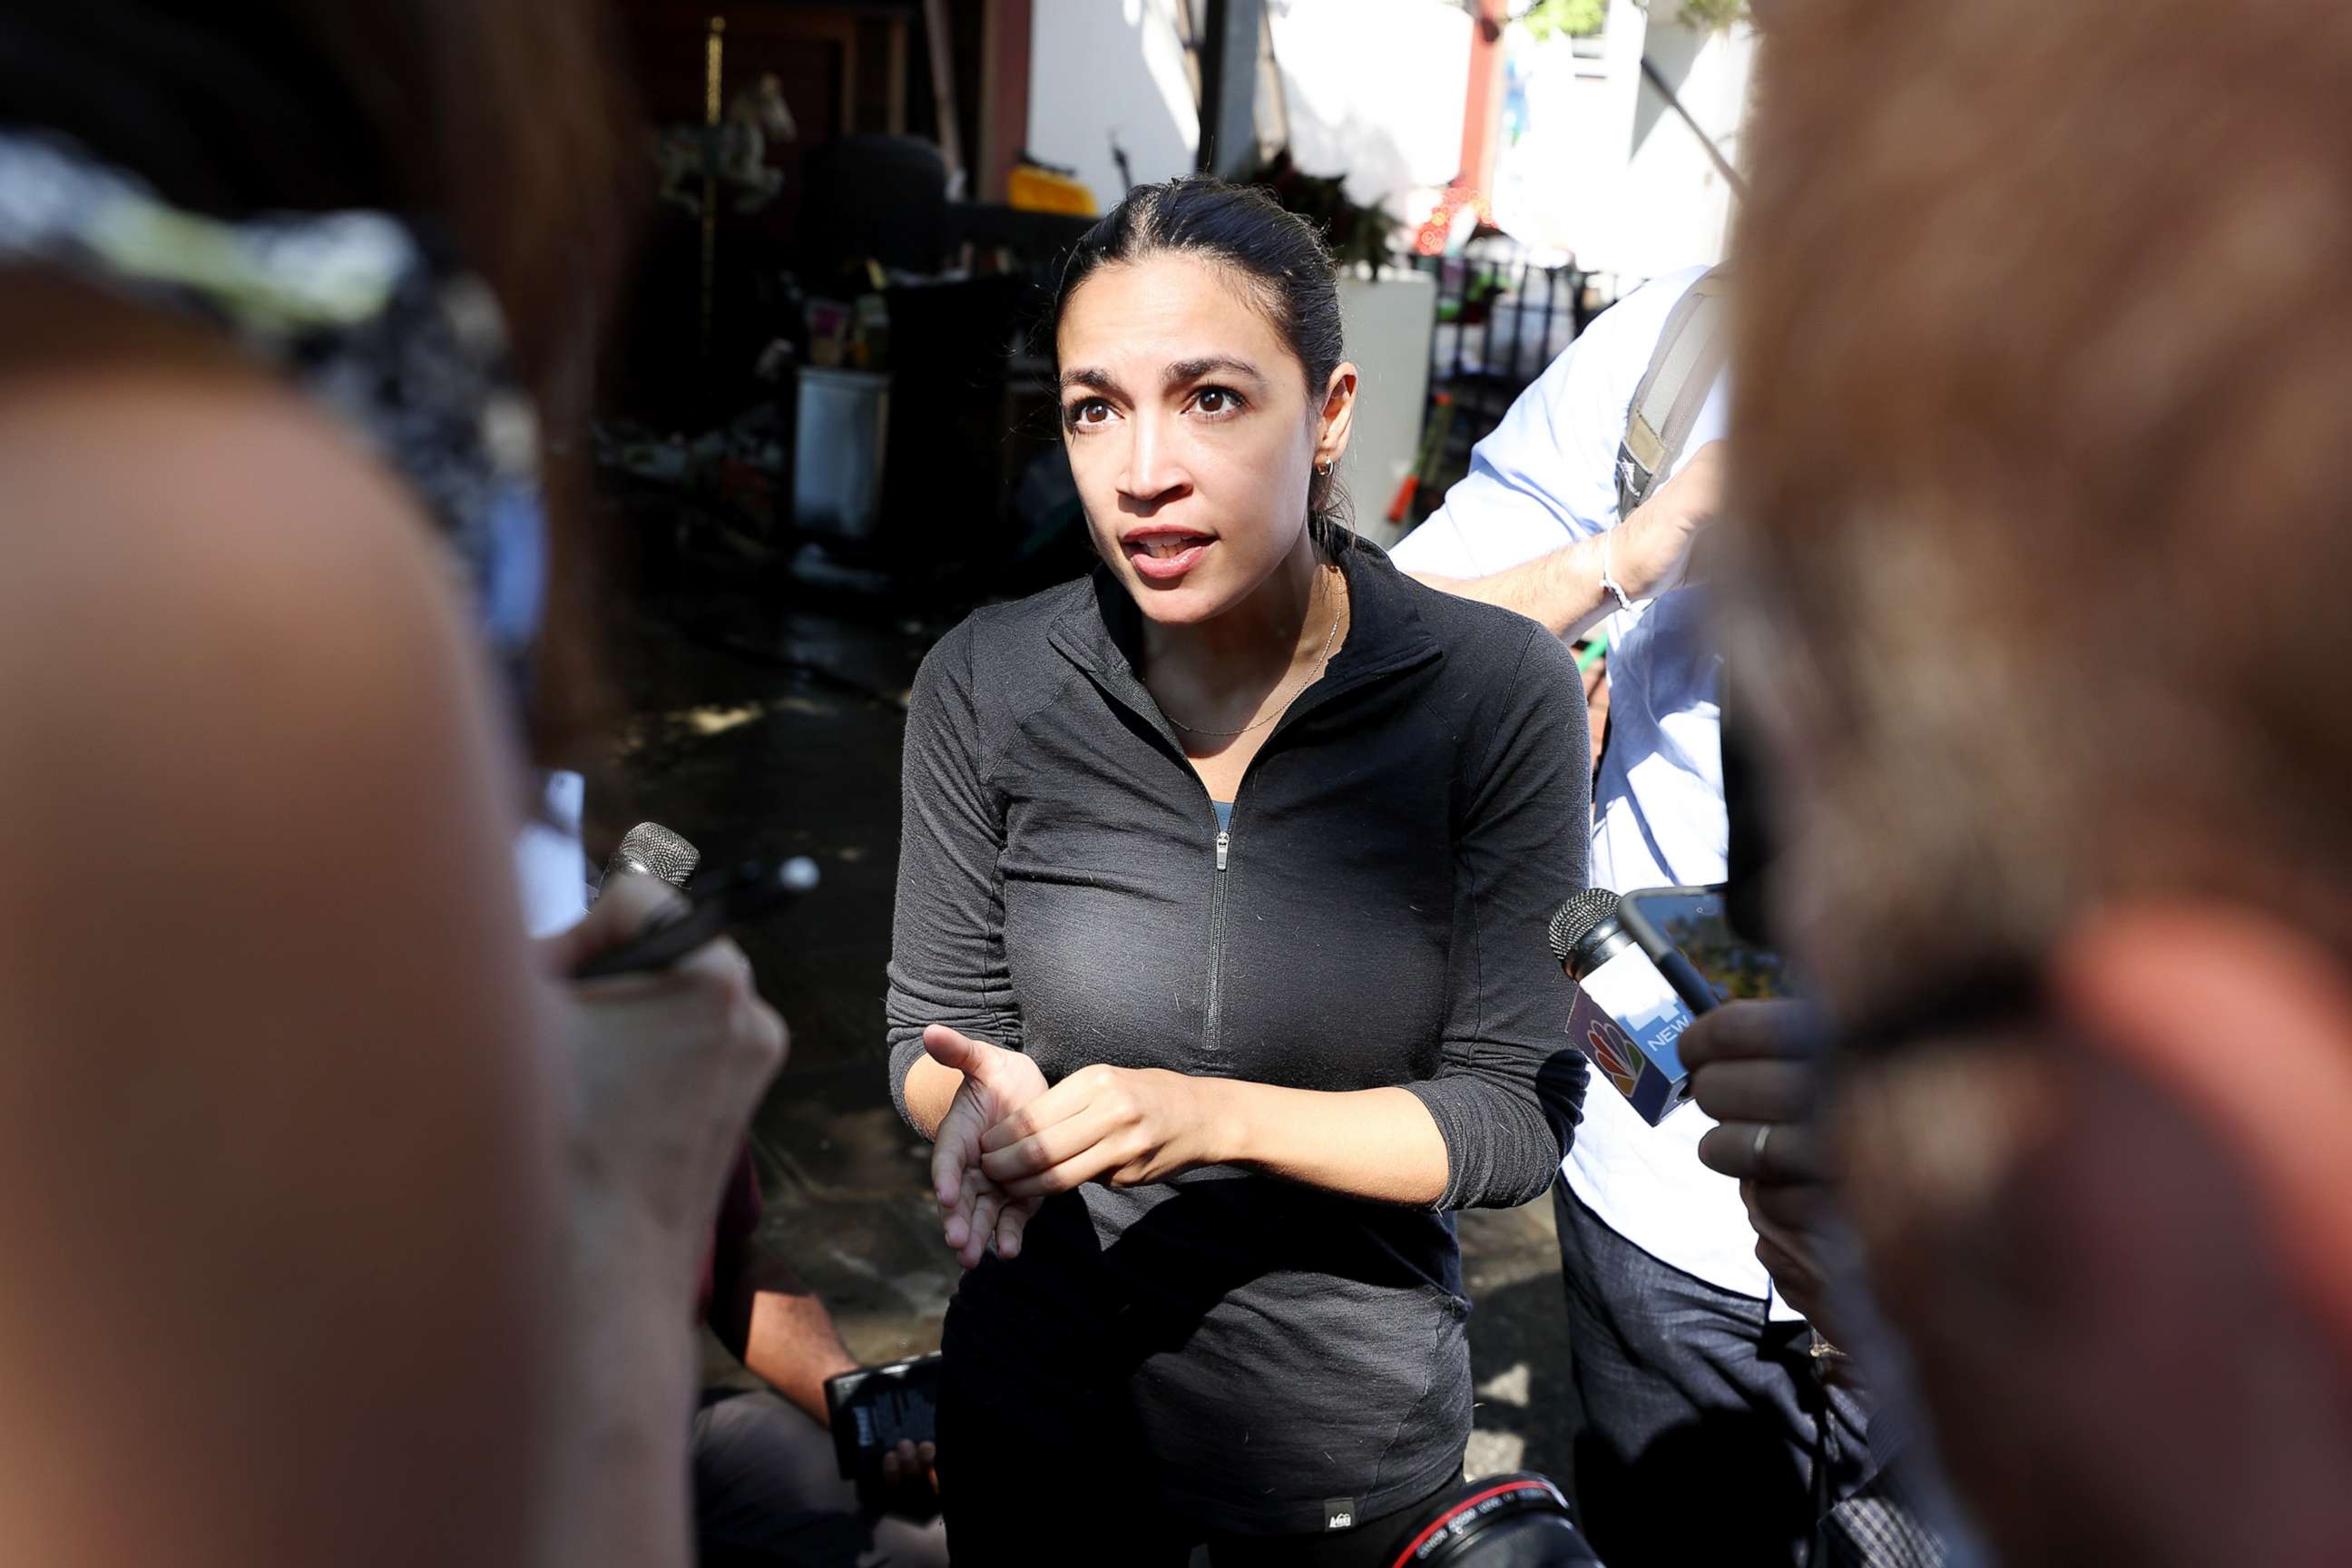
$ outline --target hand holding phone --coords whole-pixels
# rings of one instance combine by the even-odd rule
[[[937,1353],[875,1367],[858,1368],[826,1380],[825,1390],[829,1421],[841,1477],[864,1486],[878,1488],[894,1479],[886,1462],[903,1444],[935,1445],[937,1397],[945,1363]]]
[[[1695,1016],[1729,1000],[1775,998],[1791,994],[1786,967],[1780,954],[1737,935],[1727,919],[1725,886],[1671,887],[1625,893],[1618,907],[1619,917]]]

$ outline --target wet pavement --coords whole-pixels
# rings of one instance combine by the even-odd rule
[[[927,1146],[897,1117],[885,1087],[882,1005],[898,834],[898,773],[905,694],[922,653],[951,619],[906,619],[858,605],[815,607],[785,588],[747,586],[646,596],[613,674],[625,709],[614,777],[590,794],[588,847],[601,857],[636,819],[657,819],[698,843],[709,863],[752,855],[808,854],[824,879],[818,890],[740,936],[771,999],[793,1026],[793,1057],[757,1116],[753,1138],[769,1208],[762,1233],[831,1306],[852,1353],[874,1363],[934,1350],[958,1269],[941,1242],[927,1184]],[[1519,1210],[1460,1216],[1466,1283],[1476,1307],[1469,1329],[1480,1403],[1466,1468],[1474,1476],[1528,1467],[1566,1478],[1569,1459],[1564,1320],[1550,1207],[1541,1201]],[[705,1360],[712,1381],[748,1380],[712,1343]]]

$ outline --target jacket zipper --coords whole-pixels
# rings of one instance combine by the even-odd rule
[[[1226,921],[1225,905],[1232,851],[1232,837],[1229,826],[1221,826],[1214,837],[1207,983],[1202,1042],[1203,1056],[1213,1059],[1222,1046],[1222,958]],[[1414,668],[1426,660],[1419,659],[1358,678],[1340,687],[1326,689],[1318,681],[1283,714],[1236,784],[1234,795],[1235,810],[1259,760],[1302,715],[1347,690],[1404,668]]]
[[[1213,1057],[1219,1048],[1221,1033],[1221,965],[1225,913],[1226,875],[1229,865],[1231,837],[1229,829],[1221,827],[1214,839],[1214,875],[1213,879],[1207,988],[1203,1037],[1203,1052]]]
[[[1056,626],[1052,637],[1057,646],[1108,697],[1150,724],[1158,731],[1164,753],[1190,772],[1182,744],[1129,665],[1114,660],[1107,663],[1094,653],[1091,642],[1077,630]],[[1435,643],[1423,639],[1424,646],[1410,651],[1391,648],[1377,651],[1370,665],[1352,671],[1334,686],[1326,677],[1300,694],[1272,727],[1260,751],[1276,745],[1304,717],[1344,694],[1419,668],[1441,656]],[[1204,1055],[1217,1050],[1221,1033],[1221,967],[1225,920],[1226,875],[1231,866],[1231,833],[1221,827],[1214,839],[1209,966],[1202,1046]],[[1255,758],[1235,790],[1237,799],[1258,759]]]

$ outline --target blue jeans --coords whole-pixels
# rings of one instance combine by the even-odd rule
[[[1825,1385],[1813,1372],[1806,1325],[1768,1321],[1765,1301],[1723,1290],[1659,1261],[1609,1228],[1559,1183],[1553,1190],[1570,1321],[1570,1377],[1581,1405],[1581,1424],[1574,1443],[1574,1487],[1580,1524],[1609,1568],[1680,1568],[1705,1563],[1814,1568],[1832,1560],[1816,1543],[1822,1516],[1871,1480],[1866,1408],[1853,1394]]]

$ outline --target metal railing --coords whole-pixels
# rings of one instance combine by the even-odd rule
[[[1446,439],[1434,465],[1437,484],[1423,486],[1416,512],[1434,505],[1449,479],[1466,470],[1471,447],[1495,428],[1516,398],[1575,340],[1599,309],[1589,299],[1590,275],[1572,265],[1546,265],[1524,257],[1496,253],[1483,241],[1467,255],[1412,258],[1411,266],[1432,276],[1436,285],[1436,314],[1431,344],[1430,392],[1445,394],[1453,402]]]

